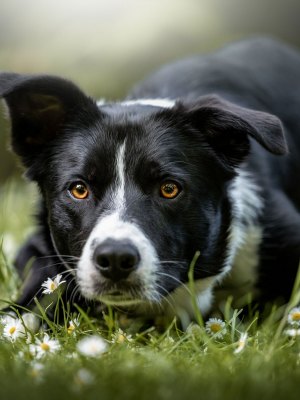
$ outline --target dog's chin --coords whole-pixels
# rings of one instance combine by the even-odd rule
[[[126,307],[134,307],[142,305],[145,301],[144,299],[136,298],[134,298],[125,294],[105,294],[107,295],[102,295],[97,297],[97,300],[109,306]]]
[[[81,288],[81,293],[86,299],[96,301],[104,304],[108,306],[112,306],[130,308],[140,306],[144,304],[149,303],[150,300],[146,297],[142,291],[135,288],[134,290],[101,290],[93,290],[85,288]]]

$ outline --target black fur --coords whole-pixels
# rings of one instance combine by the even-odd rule
[[[177,100],[176,105],[171,109],[137,104],[126,106],[121,103],[105,104],[99,107],[73,84],[61,78],[42,76],[26,76],[14,74],[0,74],[0,94],[7,103],[12,121],[12,147],[22,160],[29,178],[37,182],[42,196],[40,228],[21,249],[16,264],[21,274],[28,261],[34,257],[31,274],[19,303],[25,307],[29,304],[45,279],[75,265],[73,260],[80,257],[84,246],[98,219],[110,210],[117,172],[113,163],[117,147],[127,138],[125,159],[126,171],[126,221],[135,221],[153,244],[160,260],[158,293],[164,297],[186,282],[190,262],[198,249],[201,253],[195,268],[195,280],[219,275],[225,267],[229,250],[229,232],[234,214],[234,204],[229,192],[230,185],[241,170],[251,172],[264,206],[254,218],[255,224],[262,229],[262,240],[259,247],[258,276],[255,283],[258,300],[288,299],[298,266],[300,254],[300,114],[300,55],[293,49],[268,39],[254,39],[229,46],[213,54],[176,62],[163,68],[133,89],[127,100],[142,98],[168,98]],[[81,180],[86,183],[92,194],[85,202],[74,201],[68,191],[72,182]],[[158,188],[166,180],[176,181],[182,191],[172,200],[161,199]],[[118,282],[118,288],[142,298],[137,281],[132,282]],[[239,222],[244,230],[248,222],[241,217]]]

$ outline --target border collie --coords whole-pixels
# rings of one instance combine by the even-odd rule
[[[204,315],[211,311],[216,294],[223,293],[241,297],[250,292],[258,303],[279,299],[286,301],[289,297],[299,263],[300,245],[300,53],[271,39],[252,39],[230,45],[212,54],[192,57],[163,67],[134,88],[123,102],[95,102],[70,81],[53,76],[0,73],[0,93],[7,105],[11,121],[12,148],[22,161],[28,178],[36,182],[42,195],[38,230],[25,244],[17,256],[16,266],[22,276],[31,259],[32,266],[18,304],[27,307],[36,295],[41,297],[41,284],[48,278],[69,270],[65,294],[73,302],[72,294],[99,304],[116,306],[148,315],[149,312],[193,317],[193,307],[187,283],[190,265],[194,258],[194,276],[197,306]]]

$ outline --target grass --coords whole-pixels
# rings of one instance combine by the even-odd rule
[[[288,317],[292,308],[299,304],[299,285],[297,281],[291,302],[286,309],[276,309],[259,325],[255,314],[245,322],[240,316],[240,310],[234,310],[228,300],[225,310],[223,331],[211,336],[202,325],[201,316],[197,318],[199,325],[195,323],[184,332],[179,329],[175,320],[163,333],[155,327],[141,328],[140,321],[132,321],[109,310],[105,315],[99,315],[98,319],[91,318],[82,310],[78,311],[79,324],[72,333],[69,328],[70,319],[75,317],[65,310],[65,323],[60,325],[54,322],[45,328],[51,339],[59,341],[59,350],[39,358],[30,350],[30,345],[35,344],[44,337],[45,331],[34,333],[26,330],[26,336],[12,341],[4,337],[5,324],[0,325],[0,399],[51,399],[62,398],[83,399],[203,399],[207,400],[224,399],[298,399],[300,391],[300,336],[290,337],[285,332],[289,325]],[[20,283],[12,267],[13,256],[18,246],[30,232],[32,223],[30,216],[35,195],[32,187],[11,183],[0,190],[0,244],[0,291],[2,300],[16,298]],[[81,339],[95,334],[103,340],[107,348],[96,357],[81,354],[77,346]],[[243,350],[236,354],[241,334],[247,332],[248,336]]]

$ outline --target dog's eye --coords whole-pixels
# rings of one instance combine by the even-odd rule
[[[87,198],[89,195],[89,191],[85,184],[82,182],[74,182],[70,187],[69,191],[72,196],[76,199],[82,200]]]
[[[160,188],[160,192],[161,196],[167,199],[172,199],[176,197],[179,194],[180,190],[179,186],[176,183],[172,182],[166,182],[162,184]]]

